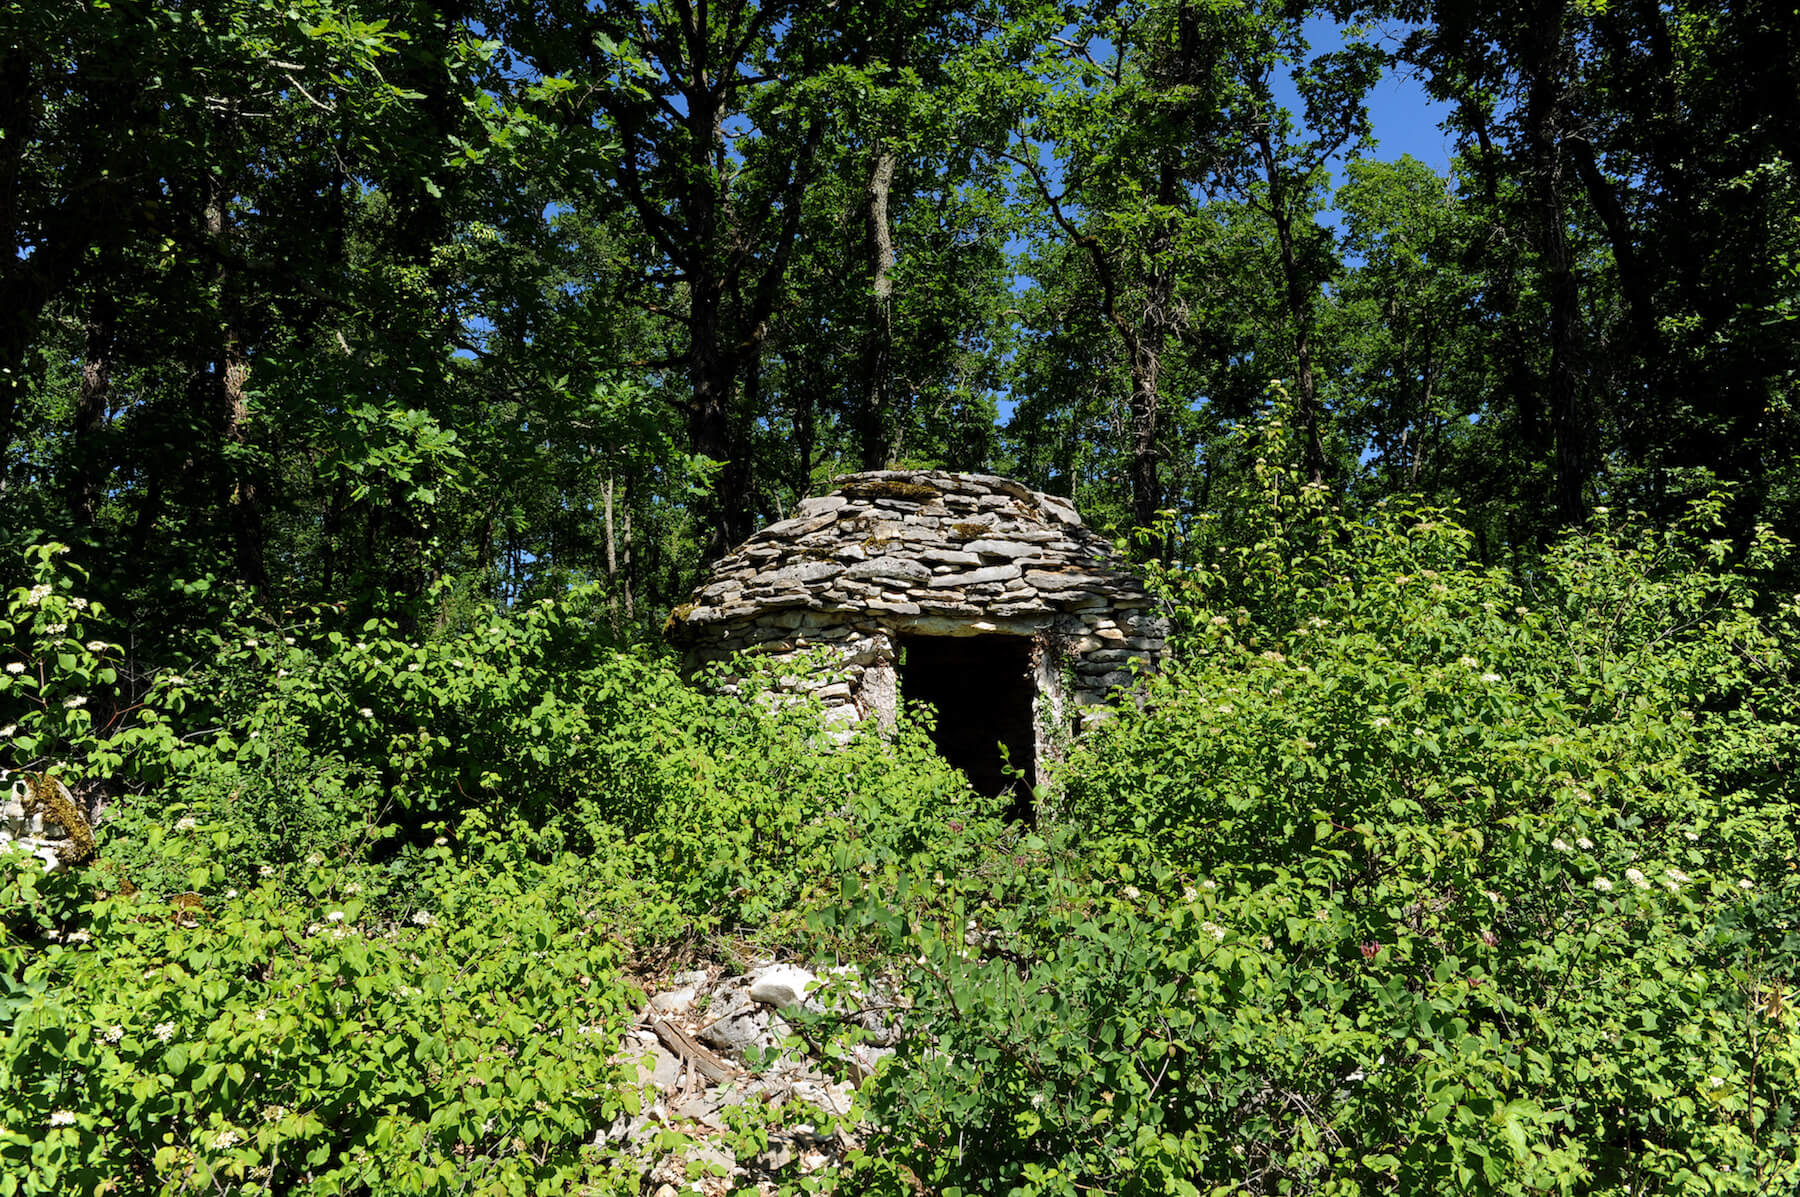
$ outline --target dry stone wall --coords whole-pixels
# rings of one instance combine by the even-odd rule
[[[843,477],[831,493],[801,502],[791,517],[762,530],[720,561],[691,602],[673,612],[668,633],[698,665],[748,650],[783,657],[819,649],[833,667],[807,673],[803,682],[837,722],[894,718],[899,698],[895,663],[902,637],[1003,635],[1030,638],[1042,723],[1063,724],[1069,708],[1097,710],[1139,670],[1154,667],[1164,648],[1165,627],[1139,580],[1064,498],[1038,493],[1004,477],[934,471],[881,471]]]

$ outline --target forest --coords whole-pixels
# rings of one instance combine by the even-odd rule
[[[1226,1194],[1773,1194],[1800,1190],[1800,556],[1800,12],[1790,0],[445,0],[0,0],[0,689],[6,827],[61,827],[71,863],[0,851],[0,1197],[22,1194]],[[837,743],[804,705],[750,700],[683,670],[662,629],[720,556],[847,472],[908,468],[995,473],[1068,500],[1136,566],[1172,630],[1169,661],[1064,754],[1018,822],[936,754],[928,709]],[[761,1067],[800,1060],[855,1101],[761,1100],[627,1141],[606,1129],[660,1111],[632,1053],[643,1007],[697,969],[732,975],[773,960],[837,979],[795,1005]],[[1443,166],[1383,148],[1372,97],[1399,78],[1442,114]],[[901,1020],[871,1068],[866,1008],[879,992]]]

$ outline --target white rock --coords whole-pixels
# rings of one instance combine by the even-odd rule
[[[685,1013],[692,1007],[696,998],[696,990],[690,987],[661,992],[649,999],[649,1009],[660,1015],[665,1015]]]
[[[810,987],[818,985],[818,978],[809,970],[790,964],[776,964],[753,972],[749,995],[754,1001],[779,1007],[799,1004]]]
[[[716,1049],[741,1056],[751,1047],[763,1048],[775,1046],[776,1040],[768,1015],[761,1011],[742,992],[715,996],[713,1005],[708,1012],[713,1020],[697,1032],[696,1039]]]

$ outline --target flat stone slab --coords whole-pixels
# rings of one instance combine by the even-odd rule
[[[889,578],[907,581],[923,581],[931,576],[930,568],[918,561],[904,557],[888,555],[876,557],[854,563],[843,571],[845,577],[852,579]]]
[[[1020,577],[1021,571],[1018,566],[1009,564],[992,566],[969,571],[938,576],[931,578],[928,584],[933,588],[942,588],[968,586],[994,582],[1001,582]]]

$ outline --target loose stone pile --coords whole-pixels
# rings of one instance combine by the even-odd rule
[[[1152,667],[1164,648],[1165,627],[1138,580],[1066,500],[997,476],[926,471],[882,471],[846,476],[829,495],[803,500],[792,517],[762,530],[719,562],[692,602],[674,611],[667,631],[697,665],[749,649],[779,657],[810,649],[826,649],[843,667],[811,688],[831,719],[848,722],[873,715],[890,723],[897,711],[895,637],[1005,635],[1033,638],[1041,714],[1058,717],[1063,703],[1098,708],[1115,688],[1133,681],[1133,666]]]
[[[856,1084],[868,1077],[899,1037],[898,1013],[887,1000],[867,996],[862,979],[851,970],[827,970],[823,975],[789,964],[765,964],[737,977],[709,968],[676,975],[648,1000],[621,1051],[621,1059],[638,1065],[643,1102],[639,1115],[621,1118],[598,1135],[637,1162],[646,1192],[661,1197],[683,1193],[774,1192],[779,1177],[808,1174],[841,1163],[845,1152],[859,1144],[854,1131],[842,1125],[827,1131],[820,1123],[849,1116]],[[805,1044],[779,1011],[828,1013],[828,1024],[861,1028],[835,1068],[845,1079],[832,1080],[821,1056],[824,1043]],[[743,1122],[745,1114],[770,1124],[766,1149],[741,1159],[732,1147],[732,1121]],[[672,1150],[658,1144],[664,1131],[676,1131],[686,1143]]]

